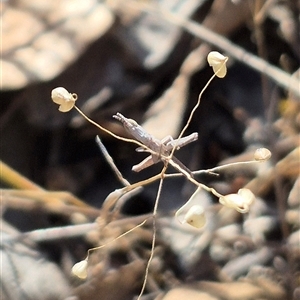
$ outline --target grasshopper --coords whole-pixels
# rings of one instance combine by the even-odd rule
[[[124,127],[135,139],[143,144],[148,148],[154,152],[150,156],[146,157],[143,161],[136,165],[132,167],[132,171],[138,172],[160,161],[165,162],[171,160],[168,157],[171,153],[175,146],[177,150],[186,145],[198,139],[198,133],[193,133],[185,137],[178,139],[174,139],[170,136],[165,137],[161,140],[157,139],[147,132],[146,132],[144,128],[138,124],[135,120],[126,118],[122,114],[118,113],[112,117],[123,123]],[[193,177],[192,172],[183,164],[175,157],[173,155],[172,159],[172,163],[173,167],[179,166],[177,169],[183,169],[187,172]],[[140,147],[135,150],[141,152],[148,151],[141,147]]]

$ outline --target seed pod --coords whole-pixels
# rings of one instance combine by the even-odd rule
[[[216,76],[220,78],[224,78],[227,72],[226,63],[228,59],[229,58],[222,55],[222,54],[216,51],[213,51],[209,53],[207,57],[207,60],[209,64],[213,69],[214,72]]]
[[[271,154],[272,156],[271,151],[266,148],[260,148],[256,150],[254,154],[254,159],[257,161],[263,161],[261,162],[268,160],[269,158],[270,160]]]
[[[67,112],[71,110],[74,106],[77,99],[77,94],[72,94],[68,92],[65,88],[61,87],[56,87],[58,88],[53,89],[51,93],[51,97],[53,102],[60,105],[59,107],[59,111],[63,112]]]
[[[87,259],[85,259],[75,264],[72,268],[72,272],[73,274],[81,279],[83,279],[87,278],[87,267],[88,263]]]
[[[196,228],[201,228],[205,225],[206,221],[205,215],[202,206],[198,205],[193,205],[188,211],[185,216],[184,219],[184,223],[187,223],[192,226]]]
[[[236,209],[238,212],[242,213],[246,213],[249,211],[250,205],[254,202],[255,198],[254,194],[248,189],[244,188],[239,190],[237,194],[230,194],[223,196],[219,198],[219,202],[223,205],[227,207]]]

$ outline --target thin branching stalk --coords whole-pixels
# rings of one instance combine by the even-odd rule
[[[240,189],[237,194],[222,195],[213,188],[199,182],[194,178],[194,174],[205,173],[213,174],[230,166],[247,164],[265,161],[271,157],[271,153],[268,149],[260,148],[255,152],[253,161],[232,163],[203,171],[195,171],[193,172],[174,157],[174,153],[177,148],[187,144],[186,141],[195,140],[195,136],[189,136],[184,139],[182,137],[190,124],[196,110],[200,104],[202,96],[211,82],[216,76],[222,78],[226,75],[226,63],[228,58],[215,51],[211,51],[208,55],[207,59],[210,66],[212,66],[214,73],[202,89],[185,125],[181,131],[178,138],[169,148],[167,142],[159,140],[149,134],[138,124],[134,120],[128,119],[118,112],[114,117],[123,123],[124,126],[137,140],[120,137],[109,130],[96,123],[84,114],[80,109],[75,106],[76,110],[88,121],[99,129],[116,138],[123,141],[137,144],[148,152],[154,156],[140,162],[140,166],[144,163],[148,166],[159,161],[163,162],[164,166],[160,173],[147,179],[131,184],[123,177],[98,136],[97,142],[106,159],[124,186],[123,188],[117,189],[109,194],[103,203],[100,216],[97,220],[103,220],[107,224],[111,222],[112,213],[118,212],[129,192],[133,191],[146,185],[154,182],[160,179],[152,214],[153,230],[150,256],[147,262],[143,283],[137,300],[140,300],[146,288],[151,263],[154,256],[154,252],[156,244],[157,226],[156,226],[158,206],[161,195],[164,179],[168,177],[183,176],[197,187],[191,198],[176,213],[176,217],[190,204],[192,199],[201,188],[219,198],[219,202],[224,205],[233,208],[242,213],[249,212],[249,207],[255,198],[254,194],[248,189]],[[73,108],[77,99],[77,94],[71,94],[63,88],[57,88],[54,92],[54,102],[61,105],[59,109],[65,112]],[[201,228],[205,223],[205,219],[203,215],[203,208],[199,205],[193,205],[185,215],[184,221],[196,228]],[[90,252],[105,247],[108,243],[97,247],[89,249],[86,259],[74,265],[72,272],[82,278],[86,278],[87,274],[86,270],[87,262]],[[144,225],[147,220],[146,218],[144,221],[110,241],[109,243],[114,241],[124,236],[139,227]],[[175,168],[180,173],[176,174],[165,174],[169,165]]]
[[[262,162],[254,160],[250,160],[252,161],[244,161],[231,163],[223,165],[208,169],[204,170],[200,170],[192,171],[190,172],[194,175],[207,174],[218,176],[220,175],[216,172],[222,171],[226,169],[231,168],[235,166],[242,166],[248,164],[253,164],[262,163]],[[179,173],[169,173],[165,174],[165,178],[179,177],[186,176],[186,174],[184,174],[180,171]]]
[[[187,121],[185,125],[181,131],[178,137],[177,142],[182,137],[190,124],[195,112],[199,106],[200,104],[203,93],[204,93],[214,78],[217,76],[218,72],[220,72],[221,68],[215,73],[214,73],[205,85],[201,91],[199,95],[196,103],[191,112]],[[172,150],[170,156],[169,154],[169,159],[171,159],[172,158],[177,147],[177,145],[175,144]],[[223,65],[226,65],[228,58],[223,62],[222,66]]]
[[[148,275],[149,273],[149,269],[154,255],[154,251],[156,243],[156,233],[157,235],[156,219],[159,201],[162,189],[164,179],[164,175],[166,171],[167,167],[167,164],[163,169],[160,174],[161,178],[160,180],[156,198],[154,207],[153,212],[153,231],[152,240],[151,251],[150,256],[148,260],[145,272],[145,275],[142,287],[139,295],[137,299],[138,300],[140,300],[142,295],[143,295],[147,282]]]
[[[86,115],[75,105],[74,106],[74,107],[79,113],[81,115],[89,122],[104,132],[117,139],[122,141],[136,144],[146,150],[144,151],[147,152],[148,152],[152,154],[157,154],[146,146],[138,141],[137,140],[125,138],[118,135],[103,127],[91,119]]]
[[[145,219],[140,223],[132,228],[108,242],[100,246],[94,247],[95,248],[90,248],[88,251],[87,260],[91,252],[96,251],[94,250],[98,250],[102,248],[103,248],[108,245],[125,236],[133,231],[138,228],[142,226],[146,223],[148,219]]]
[[[115,164],[113,159],[102,142],[99,136],[97,134],[96,138],[96,142],[109,165],[116,175],[119,180],[124,186],[128,186],[130,185],[129,181],[125,179],[120,171]]]

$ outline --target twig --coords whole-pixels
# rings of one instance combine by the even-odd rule
[[[3,242],[18,241],[28,239],[31,241],[39,243],[40,242],[44,242],[65,239],[73,238],[83,236],[92,230],[98,230],[99,226],[96,221],[92,223],[90,223],[75,225],[63,226],[59,227],[42,229],[33,230],[31,231],[5,237],[3,235]],[[116,227],[120,228],[126,224],[140,222],[134,229],[141,226],[145,224],[150,217],[150,214],[135,217],[131,217],[114,221],[109,224],[110,227]],[[129,230],[132,231],[133,229]],[[124,236],[125,234],[121,235]]]
[[[6,183],[10,186],[18,189],[33,190],[43,190],[43,188],[39,186],[30,180],[13,169],[2,161],[0,161],[0,180]]]
[[[122,175],[121,173],[115,164],[112,157],[111,157],[106,148],[102,142],[99,136],[97,134],[96,138],[96,142],[98,145],[106,160],[116,175],[117,177],[124,186],[129,186],[130,184]]]
[[[51,204],[53,209],[56,204],[60,204],[63,202],[74,205],[76,210],[76,207],[89,210],[90,211],[95,211],[96,209],[83,202],[83,201],[71,194],[67,192],[58,192],[48,191],[44,189],[30,180],[13,169],[2,161],[0,161],[0,179],[4,182],[13,187],[20,190],[15,190],[5,189],[1,190],[1,196],[0,194],[1,203],[18,198],[24,200],[33,200],[30,202],[37,202],[44,203],[49,208]]]
[[[26,239],[37,243],[42,242],[58,240],[79,237],[87,234],[89,231],[98,229],[98,224],[94,222],[95,223],[91,223],[76,225],[72,225],[61,227],[43,229],[39,229],[28,232],[22,233],[15,236],[10,236],[3,239],[4,242],[9,241],[18,241]]]
[[[159,201],[162,189],[164,177],[165,172],[167,168],[167,164],[163,169],[160,174],[161,175],[161,179],[159,185],[156,198],[154,207],[153,212],[153,231],[151,249],[150,256],[148,260],[146,268],[145,273],[143,284],[139,295],[137,299],[138,300],[140,300],[144,292],[147,282],[148,275],[149,273],[149,269],[154,255],[154,251],[156,243],[156,237],[157,231],[156,222],[156,218]]]
[[[81,115],[90,123],[92,124],[104,132],[117,139],[126,142],[133,143],[138,145],[144,149],[152,154],[156,154],[156,153],[143,144],[136,140],[132,139],[125,138],[118,135],[103,127],[97,123],[95,122],[86,115],[85,115],[75,104],[74,107],[78,112]]]
[[[0,189],[0,201],[2,206],[14,209],[21,210],[39,210],[43,209],[45,211],[63,215],[70,216],[74,213],[78,212],[90,218],[95,218],[99,216],[100,210],[90,206],[73,197],[71,194],[64,192],[31,191],[27,190],[16,190]]]
[[[89,257],[90,253],[91,252],[102,248],[121,238],[138,228],[144,225],[147,221],[147,219],[143,220],[142,222],[130,229],[125,232],[112,240],[102,245],[97,247],[91,248],[88,250],[88,254],[87,258]]]

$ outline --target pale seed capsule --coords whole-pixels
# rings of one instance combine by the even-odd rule
[[[266,148],[260,148],[256,150],[254,154],[254,159],[257,161],[265,161],[271,158],[271,154],[272,156],[271,151]]]
[[[221,78],[225,77],[225,76],[227,72],[226,62],[228,59],[229,58],[222,55],[222,54],[216,51],[213,51],[209,53],[207,57],[207,60],[209,64],[213,69],[214,72],[217,77]]]
[[[246,213],[249,211],[250,205],[254,202],[255,198],[254,194],[248,189],[243,188],[245,189],[240,189],[237,194],[230,194],[223,196],[219,198],[219,202],[223,205],[227,207],[236,209],[238,212],[242,213]]]
[[[188,211],[185,216],[183,222],[188,224],[196,228],[201,228],[205,225],[206,221],[206,220],[203,208],[199,205],[193,205]]]
[[[255,200],[255,196],[252,192],[252,191],[246,188],[241,188],[243,189],[239,189],[238,194],[238,195],[242,196],[244,200],[244,204],[248,205],[249,207]]]
[[[72,272],[73,274],[81,279],[86,279],[87,277],[87,269],[88,261],[85,259],[75,264],[72,268]]]
[[[71,110],[74,106],[77,99],[77,94],[72,94],[68,92],[65,88],[61,87],[56,87],[58,88],[53,89],[51,93],[51,97],[53,102],[60,105],[59,107],[59,111],[63,112],[67,112]]]

